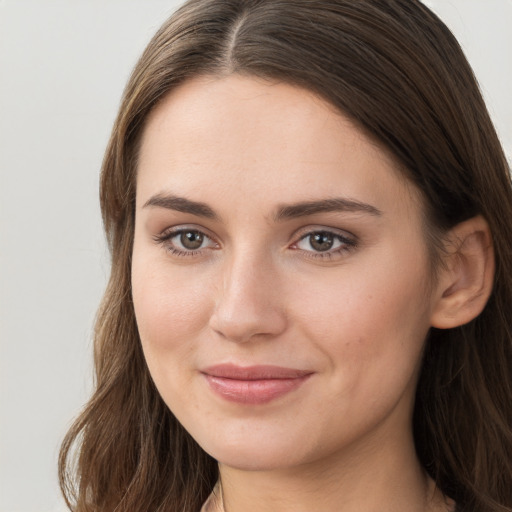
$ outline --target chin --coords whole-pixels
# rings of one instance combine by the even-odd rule
[[[275,453],[267,453],[260,450],[250,451],[237,451],[220,453],[218,457],[213,457],[221,464],[236,469],[244,471],[268,471],[286,468],[296,465],[297,462],[289,459],[289,453],[287,458],[277,457]]]
[[[247,471],[264,471],[287,468],[300,464],[306,458],[306,454],[297,452],[297,444],[291,443],[289,438],[283,442],[275,438],[278,436],[271,436],[272,441],[257,439],[251,440],[245,439],[236,441],[232,439],[220,443],[218,439],[214,442],[199,443],[204,450],[221,464],[229,467]]]

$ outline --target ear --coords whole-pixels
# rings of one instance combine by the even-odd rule
[[[477,216],[461,223],[454,227],[448,234],[445,246],[446,253],[443,257],[445,265],[440,269],[435,294],[435,300],[431,317],[431,326],[442,329],[452,328],[468,323],[479,315],[486,305],[492,291],[494,278],[494,253],[491,233],[488,225],[483,217]]]

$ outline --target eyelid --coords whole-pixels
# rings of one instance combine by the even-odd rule
[[[312,234],[317,233],[329,233],[335,236],[337,236],[355,243],[358,239],[356,235],[346,230],[338,228],[331,227],[320,225],[310,225],[299,229],[293,234],[292,239],[295,243],[300,240]]]
[[[215,236],[211,234],[209,230],[201,226],[196,225],[192,224],[178,224],[180,225],[169,226],[167,227],[159,233],[153,236],[154,239],[159,240],[167,240],[183,232],[191,231],[200,233],[206,237],[218,243]]]

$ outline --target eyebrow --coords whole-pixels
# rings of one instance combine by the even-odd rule
[[[275,222],[278,222],[308,216],[320,213],[337,212],[363,213],[375,216],[381,216],[382,212],[375,207],[369,204],[355,200],[346,198],[331,198],[327,199],[302,202],[286,205],[281,205],[273,217]],[[201,217],[219,221],[219,217],[211,207],[204,203],[190,200],[186,198],[173,195],[157,194],[149,199],[142,207],[145,208],[150,206],[163,208],[191,214]]]
[[[326,212],[338,212],[363,213],[375,216],[381,216],[382,212],[372,205],[359,201],[346,198],[331,198],[327,199],[304,202],[288,205],[284,205],[279,208],[274,218],[275,221],[280,221],[303,217]]]
[[[178,211],[184,213],[189,213],[198,216],[214,220],[218,220],[218,215],[207,204],[190,200],[185,198],[172,195],[157,194],[157,195],[151,197],[142,207],[145,208],[150,206],[163,208]]]

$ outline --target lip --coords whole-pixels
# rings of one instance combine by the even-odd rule
[[[313,373],[311,371],[268,365],[244,367],[231,364],[223,364],[206,368],[201,371],[210,387],[216,394],[228,401],[249,405],[264,404],[272,401],[300,387]]]

